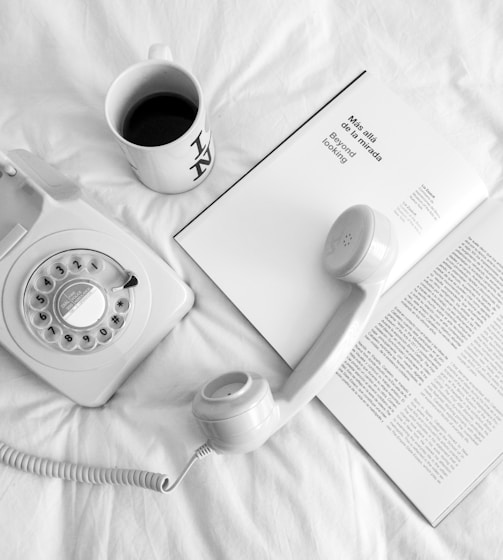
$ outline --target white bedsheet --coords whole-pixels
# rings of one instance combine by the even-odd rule
[[[71,177],[112,216],[128,226],[174,268],[192,287],[198,299],[193,310],[141,365],[106,407],[96,410],[80,409],[34,376],[0,348],[0,439],[30,452],[59,459],[108,466],[117,465],[177,474],[194,448],[203,442],[190,413],[191,394],[209,377],[233,369],[261,372],[277,386],[289,370],[258,334],[174,242],[171,236],[363,69],[369,69],[432,122],[473,165],[494,193],[502,179],[503,93],[503,6],[500,2],[415,0],[359,1],[300,0],[259,2],[223,1],[24,0],[2,3],[0,14],[0,149],[27,148]],[[36,477],[0,466],[0,558],[5,559],[290,559],[494,559],[503,555],[503,466],[496,469],[436,530],[429,527],[318,401],[314,401],[262,448],[254,454],[209,458],[195,466],[177,493],[166,496],[136,489],[91,487]],[[180,196],[155,194],[136,181],[106,125],[103,108],[105,92],[117,73],[145,57],[150,43],[169,43],[176,60],[192,69],[205,91],[217,152],[215,168],[201,187]]]

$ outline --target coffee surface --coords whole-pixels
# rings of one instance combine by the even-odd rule
[[[142,99],[130,108],[124,120],[122,134],[125,139],[135,144],[145,146],[157,146],[169,143],[182,136],[190,127],[194,121],[197,113],[197,108],[195,104],[178,94],[166,93],[157,93]]]

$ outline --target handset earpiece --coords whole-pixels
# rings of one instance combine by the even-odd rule
[[[304,406],[317,395],[334,374],[360,337],[384,288],[388,276],[396,257],[397,241],[389,219],[365,205],[357,205],[349,208],[339,216],[330,230],[325,245],[324,256],[325,266],[337,278],[353,285],[349,297],[343,302],[318,338],[278,392],[274,396],[267,381],[259,375],[240,372],[232,372],[221,375],[205,384],[195,397],[193,403],[193,413],[206,436],[210,447],[221,453],[239,453],[252,451],[260,446]]]
[[[334,223],[328,233],[324,250],[324,260],[325,266],[336,278],[353,283],[360,283],[372,281],[378,281],[382,278],[386,279],[396,256],[397,242],[391,223],[385,216],[366,205],[355,205],[344,211]]]

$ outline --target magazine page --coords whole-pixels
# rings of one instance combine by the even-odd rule
[[[323,269],[322,254],[325,239],[333,221],[349,206],[359,203],[368,204],[388,216],[395,226],[400,243],[398,259],[390,280],[390,286],[424,255],[487,196],[486,189],[477,176],[456,153],[387,88],[367,73],[363,73],[178,234],[175,238],[293,368],[310,346],[347,294],[347,286],[335,280]]]
[[[322,401],[419,509],[432,524],[437,524],[496,461],[503,451],[503,378],[501,374],[503,355],[503,249],[498,232],[503,219],[503,202],[488,200],[388,292],[380,303],[374,320],[329,384],[319,396]]]

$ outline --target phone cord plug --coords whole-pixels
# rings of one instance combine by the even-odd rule
[[[175,482],[170,487],[168,477],[163,474],[131,469],[113,468],[104,468],[57,461],[28,454],[15,449],[0,441],[0,463],[13,468],[37,475],[97,485],[109,484],[134,486],[166,493],[170,492],[176,488],[196,461],[210,454],[212,450],[206,442],[197,449]]]

